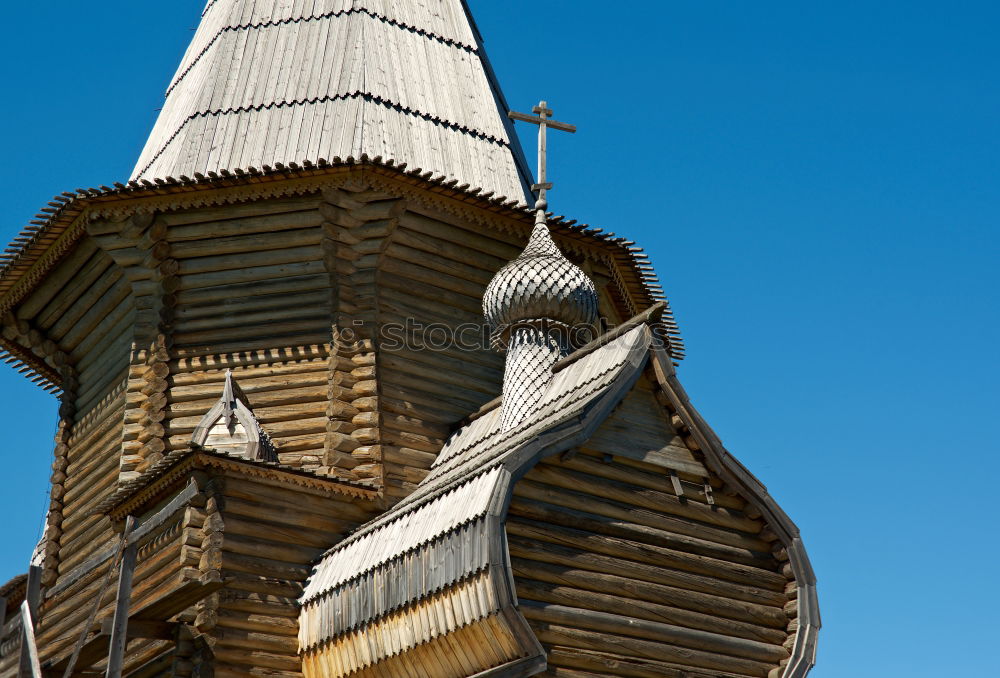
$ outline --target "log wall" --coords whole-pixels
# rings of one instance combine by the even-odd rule
[[[316,199],[279,199],[266,202],[163,214],[158,219],[167,226],[166,236],[171,255],[178,263],[178,289],[171,291],[174,305],[169,393],[164,422],[168,449],[185,448],[196,425],[221,394],[226,369],[230,369],[253,405],[256,414],[278,447],[282,464],[314,468],[322,465],[326,438],[327,382],[331,317],[328,276],[320,249],[322,220]]]
[[[192,499],[189,505],[176,511],[140,542],[130,608],[134,612],[162,599],[188,581],[197,580],[201,574],[199,570],[201,535],[204,519],[205,496],[200,494]],[[95,560],[92,552],[91,558],[68,570],[47,598],[37,636],[43,661],[65,660],[75,647],[101,593],[108,570],[114,563],[114,556]],[[171,656],[167,665],[173,665],[172,653],[179,644],[172,640],[134,640],[129,643],[125,671],[130,672],[166,654]],[[111,618],[115,606],[117,571],[100,597],[95,617],[97,624],[90,628],[89,638],[93,638],[101,620]],[[120,539],[120,534],[109,527],[107,540],[100,543],[100,553],[115,549]],[[136,515],[139,525],[167,504],[169,497]],[[94,666],[101,668],[107,653],[106,638],[99,654],[101,658]],[[177,619],[182,622],[193,622],[194,612],[183,612]],[[190,675],[179,668],[177,675]]]
[[[790,652],[791,593],[795,590],[775,546],[775,539],[757,513],[702,466],[702,460],[670,422],[670,414],[658,405],[649,382],[643,380],[618,410],[581,450],[542,462],[517,483],[507,522],[509,546],[520,606],[549,655],[549,676],[615,675],[637,677],[745,678],[777,675]],[[627,441],[637,449],[622,449],[621,423],[627,419],[632,429]]]
[[[215,570],[227,583],[226,588],[200,604],[195,627],[210,637],[216,677],[255,676],[301,677],[301,661],[298,655],[298,600],[312,565],[325,550],[375,513],[371,502],[336,497],[288,484],[280,485],[266,478],[229,477],[216,479],[211,483],[201,569],[209,575]]]

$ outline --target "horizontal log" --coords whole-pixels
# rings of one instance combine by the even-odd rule
[[[182,286],[178,294],[179,299],[183,298],[185,291],[217,286],[237,284],[294,277],[324,273],[325,269],[323,261],[306,261],[301,262],[278,264],[192,274],[182,275]]]
[[[692,573],[666,566],[630,560],[631,550],[624,549],[614,556],[597,553],[511,535],[509,539],[509,552],[513,556],[554,564],[581,568],[596,572],[612,572],[629,578],[727,597],[736,600],[777,607],[783,606],[788,597],[782,592],[737,584],[712,577]]]
[[[311,337],[329,327],[329,319],[327,311],[322,309],[306,309],[293,320],[276,320],[272,322],[230,327],[220,327],[197,331],[189,331],[178,329],[172,337],[178,346],[205,346],[222,343],[237,342],[244,338],[250,341],[259,341],[261,337],[271,337],[272,344],[289,342],[292,338]]]
[[[256,631],[280,635],[297,636],[299,626],[296,619],[275,616],[241,612],[225,609],[220,609],[217,614],[217,624],[222,627],[250,631]]]
[[[694,668],[726,671],[745,676],[765,676],[773,666],[767,663],[730,657],[724,655],[678,648],[671,645],[620,636],[610,636],[606,634],[536,620],[533,625],[537,636],[542,642],[592,650],[616,652],[630,656],[643,657],[654,657]]]
[[[380,271],[391,273],[403,278],[444,289],[450,292],[474,298],[481,298],[485,290],[486,283],[471,282],[454,275],[443,274],[441,271],[418,264],[390,257],[383,257],[379,263]]]
[[[671,606],[664,601],[637,600],[611,592],[605,593],[582,589],[567,585],[559,585],[527,579],[518,578],[515,582],[519,600],[529,600],[598,610],[707,632],[727,637],[740,638],[776,646],[786,640],[785,630],[771,628],[752,623],[724,618],[714,614],[711,610],[695,611]]]
[[[596,476],[632,483],[650,489],[664,491],[668,494],[674,493],[669,478],[664,472],[663,467],[623,457],[616,458],[612,464],[604,463],[602,453],[582,449],[569,461],[563,460],[558,462],[546,460],[566,467],[586,472]],[[731,515],[738,515],[754,521],[741,510],[746,503],[740,498],[719,493],[715,496],[716,504],[712,511],[726,511]],[[694,491],[690,492],[685,491],[685,504],[690,505],[694,502],[703,507],[707,506],[705,498]],[[704,479],[699,479],[699,486]],[[682,483],[685,476],[681,475]]]
[[[212,306],[248,297],[277,296],[287,296],[302,292],[330,289],[330,277],[325,270],[306,275],[292,276],[260,281],[253,281],[193,289],[183,289],[177,292],[175,299],[178,317],[185,317],[188,312],[195,315]]]
[[[247,252],[185,259],[180,261],[180,276],[185,277],[197,274],[219,273],[243,270],[254,267],[281,265],[316,261],[320,254],[317,241],[316,245],[302,247],[274,248],[263,251]]]
[[[171,246],[171,256],[180,260],[213,256],[246,253],[253,253],[304,246],[310,246],[318,250],[322,232],[317,226],[310,224],[309,228],[292,229],[279,231],[271,230],[254,233],[247,233],[226,237],[213,237],[195,240],[174,241]],[[316,216],[306,213],[307,221],[314,221]]]
[[[711,653],[775,664],[789,656],[787,651],[779,645],[739,638],[647,620],[601,610],[581,608],[535,601],[521,600],[519,604],[522,612],[527,618],[559,625],[580,628],[613,635],[634,637]]]
[[[242,371],[233,375],[245,395],[252,400],[259,394],[290,389],[326,387],[328,380],[327,371],[322,363],[309,363],[309,369],[281,370],[270,374],[265,371],[259,374],[255,371]],[[221,394],[225,379],[224,372],[221,379],[216,379],[199,383],[180,384],[183,380],[176,379],[170,393],[171,404],[217,399]]]
[[[33,323],[44,331],[49,338],[60,336],[71,327],[96,300],[109,289],[119,283],[122,274],[120,270],[115,270],[112,260],[101,252],[92,257],[85,267],[76,273],[38,314]]]
[[[229,477],[226,482],[225,491],[226,498],[232,497],[244,500],[260,502],[287,510],[300,510],[304,512],[333,516],[340,520],[364,522],[372,518],[375,509],[373,504],[367,504],[359,499],[346,497],[342,500],[333,499],[321,491],[311,491],[307,488],[299,487],[294,488],[269,482],[264,478],[253,481]]]
[[[265,577],[258,574],[235,571],[226,571],[226,589],[233,592],[241,591],[285,598],[293,600],[298,599],[302,594],[304,586],[302,581],[294,581]]]
[[[549,504],[580,513],[587,519],[622,527],[636,533],[643,533],[669,547],[726,561],[766,567],[774,562],[766,543],[747,538],[723,540],[717,533],[705,528],[706,536],[702,538],[688,535],[690,525],[681,520],[643,509],[634,508],[607,500],[595,501],[593,496],[554,489],[550,486],[523,479],[515,487],[515,496]]]
[[[296,525],[285,524],[284,516],[291,511],[273,508],[269,511],[258,515],[256,520],[246,520],[237,515],[227,512],[225,518],[227,536],[238,535],[247,539],[319,549],[327,549],[342,538],[342,531],[323,531],[316,529],[304,529]]]
[[[102,257],[105,263],[111,260],[102,254],[98,254],[97,244],[92,238],[83,237],[65,258],[36,286],[28,297],[22,301],[17,310],[17,317],[25,319],[30,319],[38,315],[54,296],[60,292],[71,280],[81,278],[80,273],[84,266],[88,265],[95,255]]]
[[[213,316],[178,321],[174,326],[174,331],[178,334],[189,334],[202,331],[221,330],[228,328],[238,328],[257,327],[259,334],[266,334],[269,326],[293,322],[300,319],[321,317],[323,326],[329,326],[328,294],[324,291],[310,295],[303,295],[303,298],[270,300],[259,307],[251,302],[222,309]]]
[[[715,671],[693,673],[690,666],[662,661],[657,658],[653,658],[623,655],[619,652],[601,652],[582,648],[548,644],[547,648],[550,671],[554,670],[556,676],[564,675],[560,667],[573,667],[595,672],[599,675],[619,675],[634,678],[748,678],[745,674]]]
[[[39,324],[45,331],[47,335],[61,345],[66,334],[76,329],[74,336],[77,342],[80,334],[85,333],[96,322],[92,313],[88,322],[84,320],[90,311],[100,303],[102,313],[95,314],[97,318],[103,317],[109,304],[117,303],[130,292],[129,286],[120,269],[109,267],[88,287],[80,289],[73,301],[50,326]],[[83,322],[82,330],[77,328]]]
[[[436,303],[439,307],[443,305],[471,315],[482,312],[481,307],[482,292],[474,292],[468,288],[463,291],[457,291],[446,286],[446,282],[436,284],[417,279],[413,275],[414,271],[408,271],[397,273],[403,267],[393,266],[385,270],[380,270],[379,281],[384,289],[391,289],[410,294],[412,298],[425,300]]]
[[[301,664],[297,656],[280,656],[261,650],[252,650],[251,646],[219,643],[213,650],[216,665],[227,665],[277,669],[282,671],[295,672],[300,671]]]
[[[751,586],[781,591],[786,583],[786,578],[774,570],[702,555],[663,545],[658,534],[633,526],[613,523],[582,512],[568,510],[541,503],[515,498],[511,504],[508,516],[507,529],[509,533],[614,556],[621,555],[633,560],[666,566]]]
[[[205,236],[236,235],[253,232],[258,229],[264,233],[284,228],[301,228],[312,223],[303,221],[308,218],[321,220],[318,210],[320,200],[313,196],[296,197],[237,203],[165,213],[158,218],[169,227],[165,236],[171,242],[180,242]]]
[[[659,491],[640,486],[627,479],[627,471],[619,469],[618,479],[610,479],[613,472],[603,473],[604,468],[614,464],[601,464],[585,458],[575,457],[558,465],[551,458],[530,471],[526,478],[565,489],[576,490],[654,511],[661,511],[683,518],[696,521],[686,533],[694,536],[722,534],[711,530],[718,528],[733,530],[749,535],[758,535],[764,524],[723,509],[712,510],[705,505],[681,500],[675,495],[665,474]],[[706,526],[717,526],[706,531],[701,530]]]
[[[620,596],[640,601],[655,601],[664,605],[738,621],[784,630],[789,618],[781,608],[738,601],[715,595],[647,582],[634,580],[613,574],[601,573],[512,557],[511,562],[515,577],[525,580],[533,580],[549,584]]]
[[[498,259],[496,270],[520,254],[524,247],[530,228],[527,228],[523,236],[498,230],[491,230],[485,235],[480,228],[470,228],[452,223],[446,223],[440,220],[420,214],[412,207],[400,217],[400,231],[406,230],[442,241],[461,244],[466,248]]]
[[[325,402],[329,394],[328,388],[325,384],[301,387],[287,387],[279,389],[256,391],[251,398],[254,409],[298,404],[309,402]],[[171,419],[182,416],[194,416],[199,413],[206,413],[222,393],[218,393],[215,398],[207,398],[170,403],[167,416]]]

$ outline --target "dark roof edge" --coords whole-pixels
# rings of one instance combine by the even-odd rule
[[[689,397],[677,378],[673,363],[662,348],[653,346],[652,363],[657,379],[678,415],[688,427],[703,452],[707,465],[725,481],[738,489],[763,516],[784,546],[797,584],[798,616],[799,625],[791,655],[781,678],[804,678],[815,664],[819,630],[822,624],[819,610],[815,575],[797,526],[770,495],[765,486],[728,451],[713,430],[692,405]]]
[[[334,489],[342,490],[345,494],[355,496],[370,495],[374,500],[377,490],[366,485],[354,484],[344,480],[274,462],[255,460],[234,456],[192,443],[188,447],[172,451],[137,477],[121,484],[92,510],[93,515],[105,515],[114,513],[117,509],[135,498],[159,480],[167,476],[186,460],[202,455],[241,465],[300,477],[313,481],[318,481]]]

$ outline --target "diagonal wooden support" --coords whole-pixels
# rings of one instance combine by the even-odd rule
[[[33,650],[37,661],[37,649],[34,645],[34,631],[33,620],[37,617],[40,600],[40,583],[42,568],[33,564],[29,569],[27,584],[26,598],[22,605],[22,644],[18,672],[18,678],[26,678],[33,675],[34,666],[32,664],[31,653]],[[27,615],[27,619],[31,624],[30,628],[25,626],[25,611]],[[29,633],[32,640],[30,646],[27,640]]]
[[[26,599],[21,606],[21,614],[23,633],[23,644],[22,657],[27,657],[31,678],[43,678],[37,649],[33,619],[29,603]]]
[[[137,543],[131,543],[124,551],[120,568],[119,581],[109,649],[109,655],[106,673],[106,678],[121,678],[125,647],[127,643],[127,630],[133,578],[137,559],[138,547]]]
[[[223,588],[228,582],[206,582],[178,579],[176,588],[170,593],[143,606],[129,615],[129,622],[126,627],[126,640],[133,637],[148,637],[144,633],[163,633],[166,627],[159,624],[181,612],[205,597]],[[114,618],[102,620],[99,632],[83,644],[74,663],[74,669],[67,678],[77,678],[96,663],[108,656],[109,635],[114,625]],[[64,677],[70,662],[68,658],[45,667],[47,672]]]

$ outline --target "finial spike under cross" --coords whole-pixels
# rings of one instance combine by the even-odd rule
[[[539,126],[538,155],[538,183],[532,186],[532,190],[538,193],[535,209],[543,212],[547,207],[547,191],[551,189],[553,184],[547,181],[547,129],[550,128],[575,134],[578,128],[574,125],[553,120],[549,117],[554,113],[547,106],[546,101],[542,101],[531,110],[537,115],[530,115],[511,111],[507,114],[512,120],[527,122]]]

